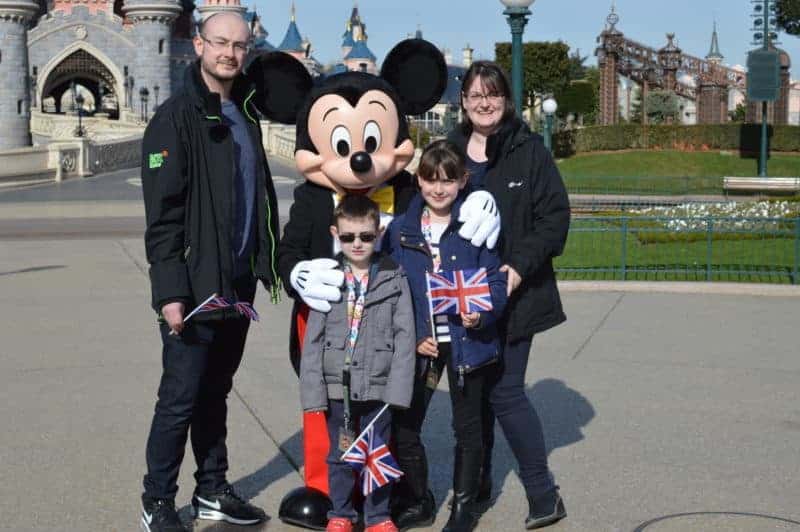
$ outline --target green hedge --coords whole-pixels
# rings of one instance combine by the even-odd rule
[[[760,149],[761,126],[757,124],[683,125],[656,125],[627,124],[611,126],[594,126],[558,132],[554,135],[553,144],[557,157],[568,157],[576,153],[633,149],[661,149],[694,151],[713,150],[737,150],[744,156],[757,154]],[[782,152],[800,152],[800,126],[781,125],[783,126],[769,126],[768,131],[770,150]]]

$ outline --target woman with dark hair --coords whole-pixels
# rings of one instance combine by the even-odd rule
[[[525,393],[525,375],[533,336],[566,320],[557,289],[552,259],[562,253],[567,238],[570,216],[568,196],[560,175],[540,136],[535,134],[516,116],[507,76],[496,63],[479,60],[470,66],[462,82],[462,104],[465,120],[450,134],[449,139],[464,151],[472,189],[485,189],[493,195],[499,207],[502,225],[500,243],[501,271],[507,272],[509,300],[504,315],[498,323],[503,346],[503,355],[488,396],[488,403],[498,420],[519,465],[519,473],[529,504],[529,514],[525,522],[527,529],[544,527],[566,516],[564,505],[549,469],[541,421]],[[490,463],[493,422],[484,428],[484,449],[488,448],[483,467],[484,491],[490,488]]]

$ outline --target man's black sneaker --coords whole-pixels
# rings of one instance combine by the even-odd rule
[[[565,517],[566,513],[564,504],[557,487],[535,498],[528,497],[529,507],[529,515],[524,523],[527,530],[542,528],[554,523]]]
[[[180,521],[178,514],[175,508],[174,501],[170,499],[152,499],[143,497],[142,504],[142,512],[140,524],[143,532],[187,532],[187,530]]]
[[[211,494],[205,493],[195,493],[192,499],[192,504],[196,518],[206,520],[223,521],[238,525],[252,525],[265,521],[267,517],[264,511],[248,503],[238,496],[230,486],[220,492]]]

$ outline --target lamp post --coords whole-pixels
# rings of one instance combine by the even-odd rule
[[[518,116],[522,115],[522,90],[523,86],[522,39],[523,32],[529,16],[531,12],[528,8],[532,5],[535,0],[499,0],[506,8],[503,13],[506,15],[512,34],[512,91],[515,105]]]
[[[545,114],[544,137],[545,148],[552,152],[552,139],[554,115],[557,110],[557,103],[552,97],[545,100],[542,104],[542,109]]]
[[[78,126],[75,132],[75,137],[84,137],[84,131],[82,125],[82,113],[84,101],[85,101],[83,95],[79,91],[74,98],[77,107],[78,121]]]
[[[762,119],[761,124],[761,139],[759,163],[759,177],[767,177],[768,133],[768,102],[775,102],[779,97],[781,83],[780,76],[780,56],[774,46],[777,42],[776,0],[750,0],[754,5],[753,22],[754,40],[753,44],[761,45],[760,49],[751,51],[748,55],[748,75],[747,82],[748,100],[755,101],[761,101]]]
[[[159,97],[159,92],[160,88],[158,84],[153,87],[154,93],[154,103],[153,107],[154,111],[157,109],[159,100],[158,95]]]
[[[146,122],[148,117],[147,108],[148,99],[149,95],[149,91],[146,87],[142,87],[139,91],[140,99],[140,104],[141,121]]]

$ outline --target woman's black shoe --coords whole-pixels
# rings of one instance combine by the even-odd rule
[[[426,495],[421,499],[404,508],[395,515],[393,515],[392,519],[399,531],[403,532],[410,529],[428,527],[432,525],[435,520],[435,503],[433,495],[431,491],[427,491]]]
[[[534,498],[528,496],[529,508],[529,514],[525,522],[526,529],[530,530],[545,527],[558,521],[566,516],[565,506],[557,488],[556,488]]]

